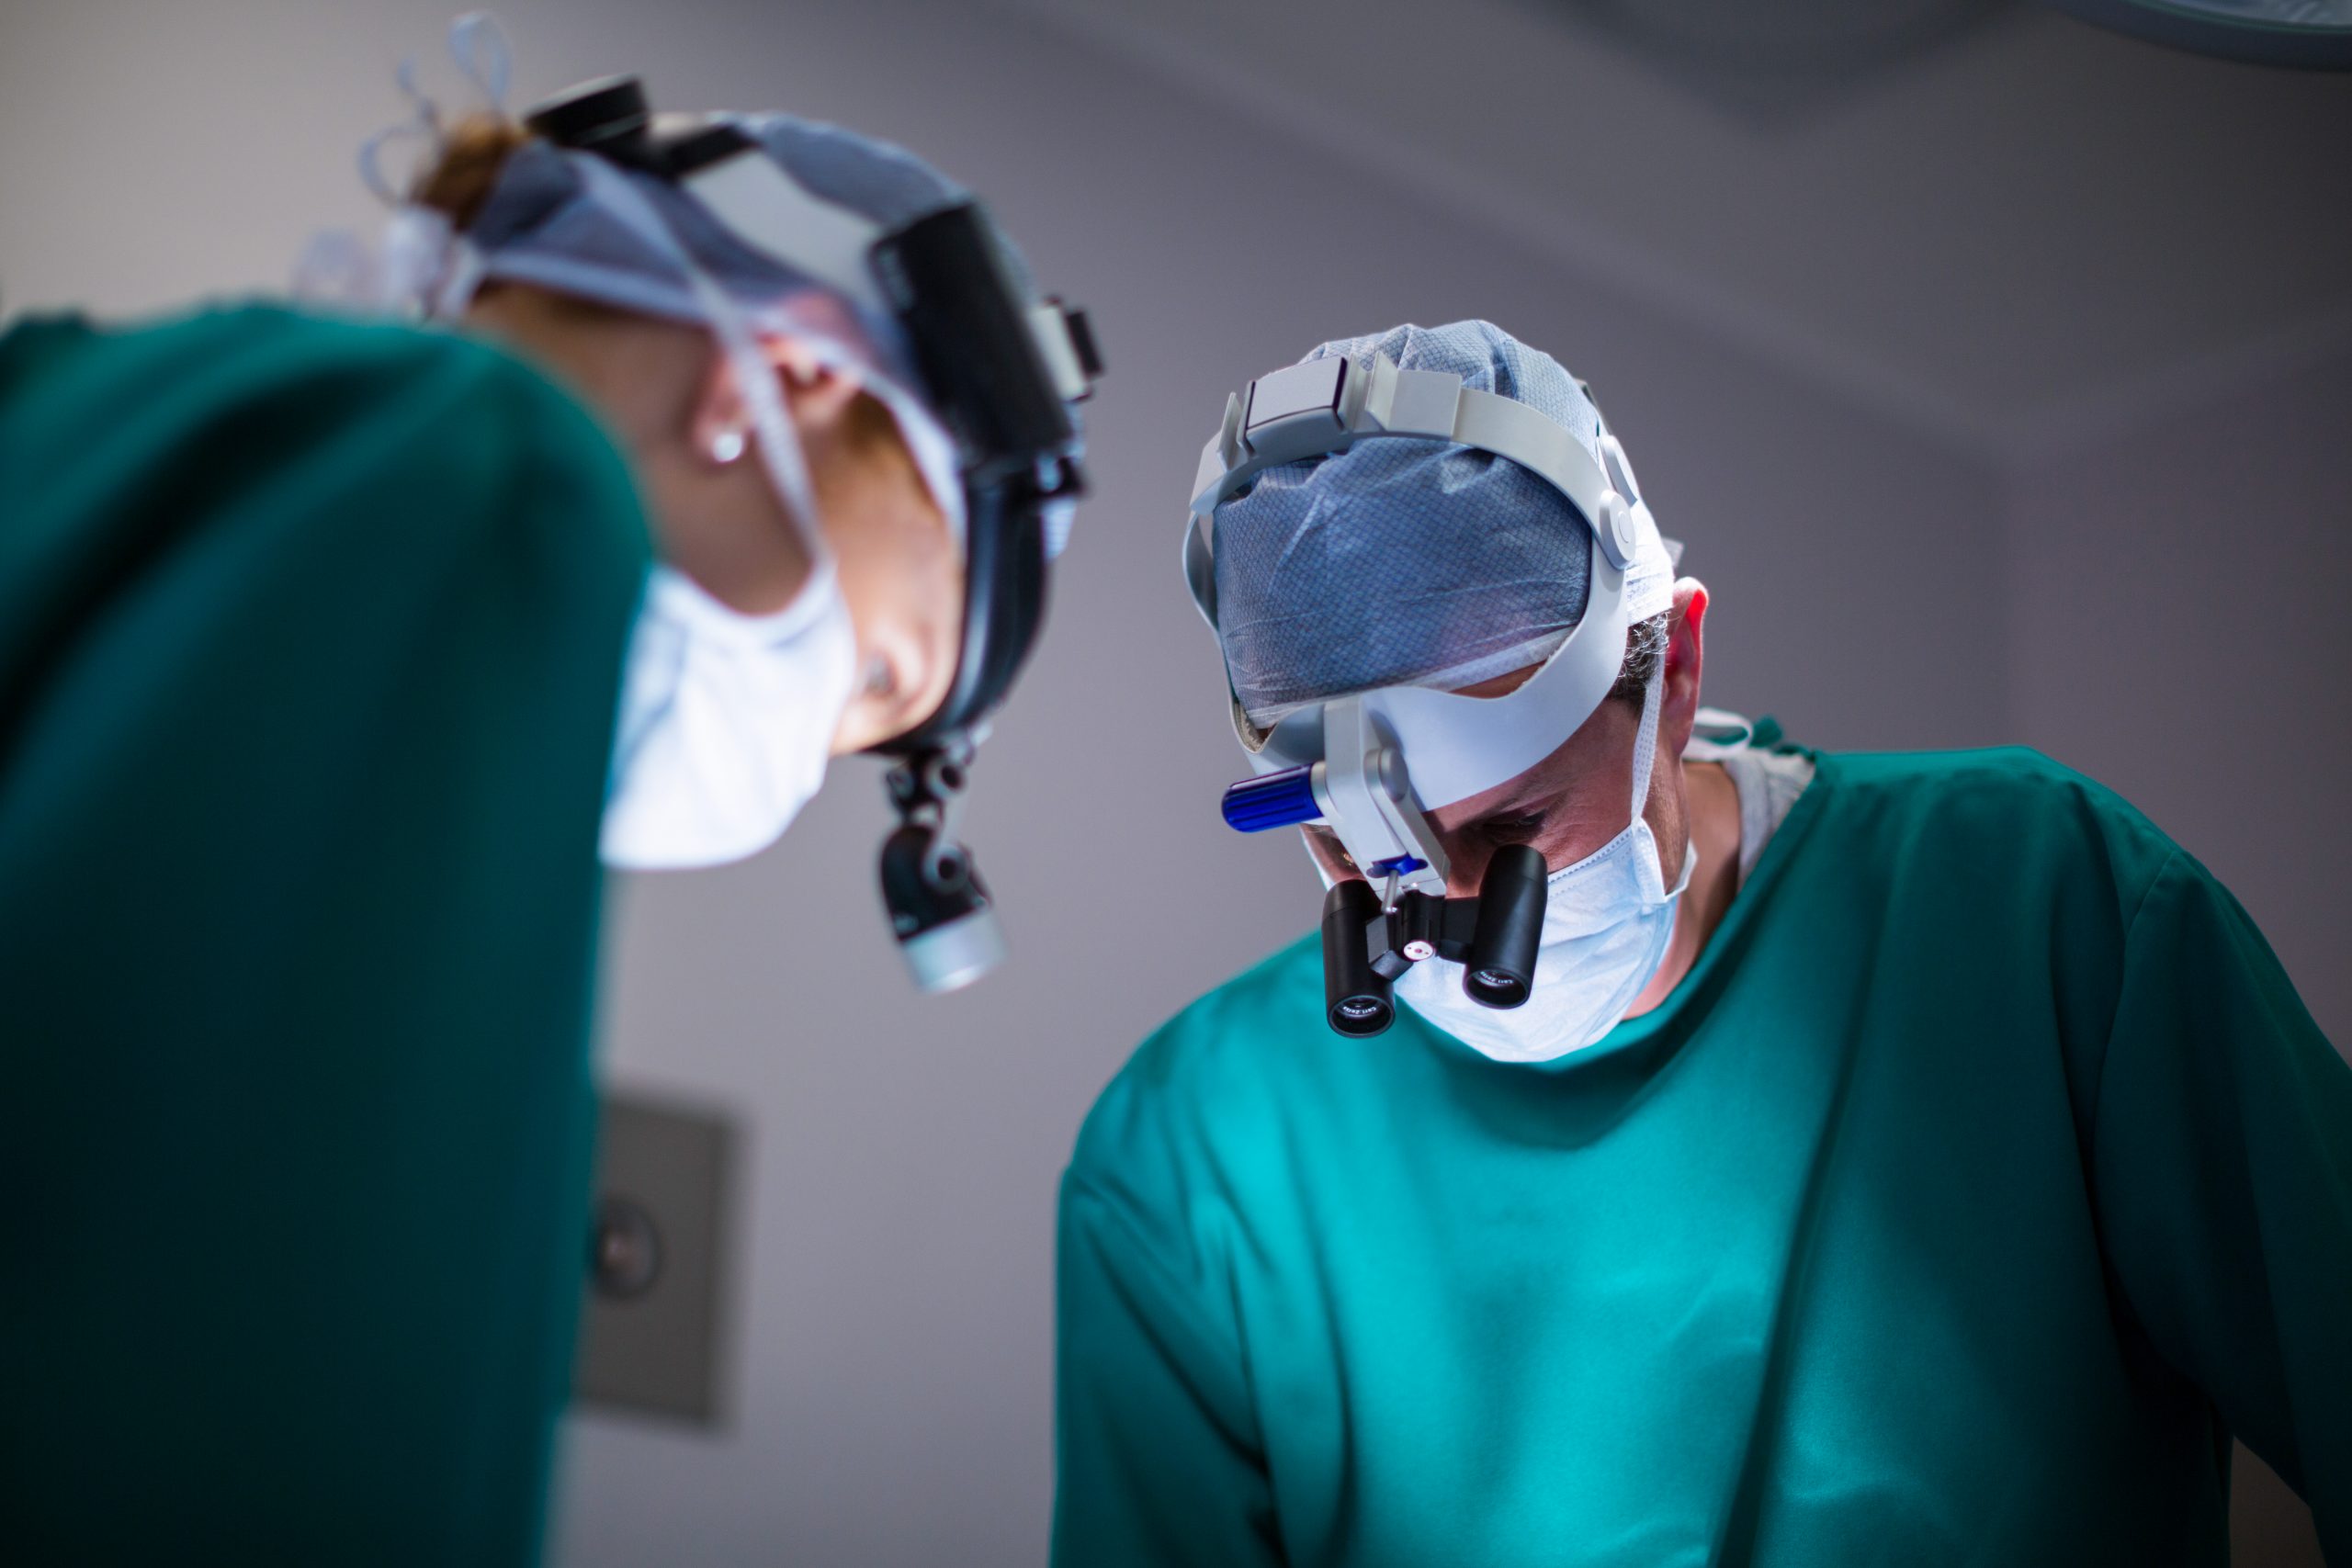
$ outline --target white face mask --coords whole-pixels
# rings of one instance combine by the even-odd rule
[[[1644,816],[1657,739],[1662,677],[1655,673],[1646,691],[1634,754],[1632,823],[1595,853],[1549,876],[1544,925],[1530,1000],[1516,1010],[1498,1010],[1476,1004],[1461,991],[1462,965],[1434,957],[1419,963],[1396,982],[1395,992],[1426,1020],[1489,1058],[1511,1064],[1553,1060],[1591,1044],[1614,1027],[1655,976],[1671,939],[1678,897],[1687,888],[1695,866],[1695,847],[1686,848],[1681,873],[1670,889],[1664,885],[1657,842]]]
[[[746,858],[775,840],[820,786],[837,728],[854,693],[856,656],[854,627],[830,562],[819,567],[785,611],[755,617],[733,611],[670,567],[653,569],[626,661],[613,781],[604,817],[600,853],[606,864],[628,869],[695,868]]]
[[[600,158],[580,157],[577,164],[592,188],[686,274],[732,372],[759,457],[812,563],[809,578],[784,611],[754,617],[733,611],[673,568],[654,568],[627,657],[614,771],[599,849],[606,864],[633,869],[698,867],[746,858],[775,840],[820,786],[835,733],[855,689],[856,634],[819,519],[814,488],[772,366],[744,316],[679,244],[641,195]]]

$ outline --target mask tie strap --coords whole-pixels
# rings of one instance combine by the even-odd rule
[[[448,37],[449,52],[458,70],[475,88],[491,112],[503,117],[511,75],[511,51],[503,28],[492,13],[480,11],[465,13],[451,21]]]
[[[823,587],[836,569],[832,553],[823,534],[806,459],[778,386],[778,378],[743,318],[719,287],[693,260],[647,197],[622,173],[594,154],[566,153],[599,203],[627,223],[680,269],[694,288],[707,322],[728,359],[752,422],[754,435],[771,479],[810,558],[811,574],[804,592]]]
[[[413,297],[427,320],[452,320],[462,313],[481,282],[485,264],[479,249],[436,213],[428,216],[439,221],[439,244],[433,249],[429,265],[416,274]],[[478,93],[489,113],[503,118],[512,69],[511,50],[502,27],[490,12],[466,12],[451,22],[447,37],[448,52],[457,68]],[[419,105],[421,123],[437,137],[441,132],[437,107],[415,88],[409,62],[403,62],[400,78],[402,88]],[[414,209],[404,201],[403,215]]]
[[[1664,656],[1662,652],[1644,688],[1643,709],[1634,750],[1632,809],[1632,821],[1638,824],[1643,818],[1651,784],[1662,699]]]
[[[1664,659],[1663,652],[1645,686],[1642,718],[1635,743],[1632,825],[1636,830],[1645,825],[1644,815],[1652,778],[1662,705]],[[1645,885],[1654,875],[1659,880],[1652,904],[1676,899],[1688,886],[1696,870],[1697,855],[1695,840],[1687,839],[1681,871],[1669,886],[1665,882],[1663,864],[1655,852],[1645,856],[1638,873]]]
[[[420,137],[437,146],[442,131],[436,107],[416,85],[413,60],[403,60],[396,71],[396,84],[412,107],[408,117],[368,136],[361,144],[357,155],[358,173],[364,186],[388,207],[397,209],[406,205],[406,196],[384,172],[381,159],[386,147],[395,141]]]

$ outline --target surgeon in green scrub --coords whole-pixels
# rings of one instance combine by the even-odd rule
[[[968,574],[959,450],[907,343],[816,262],[801,266],[796,234],[908,224],[967,199],[910,155],[838,129],[775,116],[730,118],[701,142],[774,217],[756,250],[695,193],[644,167],[487,116],[450,127],[368,275],[384,303],[430,304],[444,319],[424,326],[247,306],[116,326],[66,314],[19,319],[0,339],[0,1556],[8,1563],[525,1564],[537,1560],[586,1263],[592,1123],[589,1032],[602,867],[709,865],[775,840],[837,756],[931,724],[957,680]]]
[[[2223,1563],[2233,1438],[2242,1438],[2312,1505],[2329,1562],[2352,1566],[2352,1071],[2318,1030],[2247,914],[2198,862],[2109,791],[2029,750],[1834,755],[1700,711],[1707,600],[1637,509],[1622,582],[1597,568],[1591,519],[1525,467],[1455,441],[1369,439],[1262,471],[1215,509],[1213,608],[1241,728],[1251,738],[1352,694],[1441,689],[1500,703],[1543,681],[1607,593],[1619,678],[1535,741],[1532,765],[1459,799],[1461,759],[1400,746],[1429,819],[1462,897],[1498,855],[1532,846],[1550,873],[1532,995],[1516,1010],[1477,1006],[1442,954],[1396,980],[1393,1027],[1355,1038],[1329,1027],[1321,944],[1311,936],[1204,996],[1143,1044],[1087,1119],[1060,1193],[1057,1565],[1209,1565],[2098,1564]],[[1618,491],[1639,495],[1585,391],[1551,359],[1481,322],[1327,344],[1308,357],[1442,373],[1562,426]],[[1356,405],[1274,394],[1264,378],[1238,417],[1319,422],[1321,446]],[[1326,821],[1305,829],[1327,880],[1363,875]]]

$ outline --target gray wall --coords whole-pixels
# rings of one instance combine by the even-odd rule
[[[1055,1180],[1080,1116],[1139,1036],[1190,997],[1306,928],[1317,889],[1300,855],[1226,833],[1213,803],[1236,771],[1212,645],[1176,583],[1179,497],[1226,391],[1328,335],[1481,313],[1554,350],[1599,388],[1688,564],[1716,591],[1712,694],[1834,747],[1973,744],[2021,737],[2116,781],[2245,891],[2338,1039],[2352,1037],[2339,887],[2347,852],[2322,793],[2343,755],[2346,371],[2309,367],[2013,465],[1916,432],[1890,412],[1705,328],[1645,288],[1637,298],[1328,148],[1185,88],[1029,11],[856,0],[800,4],[506,4],[524,95],[637,64],[673,103],[787,107],[907,141],[987,194],[1049,284],[1094,308],[1114,370],[1091,426],[1098,493],[1082,515],[1041,661],[983,758],[970,833],[1012,924],[1015,960],[983,987],[943,1000],[909,996],[868,889],[883,814],[873,768],[852,762],[778,851],[720,873],[630,880],[616,889],[604,1051],[615,1078],[735,1107],[754,1142],[736,1413],[718,1437],[588,1415],[571,1422],[560,1536],[567,1562],[1023,1563],[1040,1559],[1050,1489],[1051,1216]],[[440,6],[412,0],[348,12],[239,0],[137,6],[0,0],[0,297],[17,308],[75,301],[122,310],[276,281],[311,225],[367,217],[347,174],[350,148],[397,112],[387,68],[403,51],[435,60]],[[2267,1560],[2297,1561],[2291,1509]]]
[[[2340,1047],[2352,1046],[2352,975],[2342,962],[2352,929],[2343,891],[2352,877],[2352,840],[2339,816],[2352,764],[2352,352],[2324,353],[2034,464],[2012,481],[2008,561],[2015,734],[2119,788],[2219,874],[2263,926],[2314,1015]]]

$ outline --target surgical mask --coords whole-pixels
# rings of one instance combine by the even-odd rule
[[[1680,874],[1670,888],[1665,885],[1656,837],[1641,812],[1647,797],[1657,739],[1662,677],[1655,672],[1647,689],[1634,751],[1632,823],[1600,850],[1548,877],[1544,932],[1530,998],[1518,1009],[1500,1010],[1482,1006],[1463,994],[1461,965],[1437,957],[1420,961],[1397,980],[1395,992],[1426,1020],[1491,1060],[1521,1064],[1555,1060],[1597,1042],[1620,1021],[1657,973],[1671,940],[1678,901],[1695,870],[1695,847],[1687,847]]]
[[[743,400],[752,446],[812,562],[809,577],[790,604],[771,615],[747,616],[720,603],[683,574],[662,565],[653,570],[626,663],[618,741],[600,851],[606,864],[635,869],[700,867],[746,858],[778,839],[821,784],[835,732],[855,689],[856,635],[827,541],[797,433],[751,324],[669,232],[644,197],[602,160],[573,155],[588,185],[650,242],[668,252],[690,280]]]
[[[770,615],[746,615],[718,602],[686,576],[664,566],[652,570],[626,662],[613,780],[605,812],[600,852],[606,864],[628,869],[683,869],[748,858],[776,840],[821,785],[837,727],[853,695],[857,660],[854,626],[834,570],[820,565],[788,606]]]

